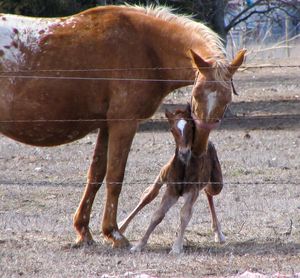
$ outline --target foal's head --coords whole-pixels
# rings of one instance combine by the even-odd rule
[[[197,67],[197,75],[192,93],[192,113],[198,133],[207,144],[208,139],[209,133],[213,128],[217,127],[223,117],[227,107],[230,103],[232,98],[232,91],[235,93],[232,82],[232,76],[241,65],[243,62],[246,50],[241,50],[230,64],[213,62],[213,61],[203,59],[197,54],[191,50],[190,52],[193,64]]]
[[[193,141],[194,133],[194,124],[193,120],[191,116],[191,108],[189,104],[188,104],[185,110],[177,110],[174,114],[166,110],[166,116],[168,119],[173,137],[174,137],[180,160],[184,163],[187,164],[191,156],[191,150]]]

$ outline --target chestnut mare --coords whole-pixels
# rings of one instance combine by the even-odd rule
[[[231,101],[231,77],[243,61],[245,52],[241,50],[231,63],[227,60],[219,37],[207,27],[182,16],[177,16],[165,7],[151,8],[116,6],[105,6],[88,10],[73,16],[60,18],[34,18],[11,15],[0,15],[0,132],[5,135],[20,142],[37,146],[54,146],[71,142],[80,139],[93,130],[100,128],[84,194],[74,217],[74,226],[78,235],[77,244],[89,243],[93,241],[89,228],[90,214],[95,196],[106,176],[106,200],[102,223],[102,230],[105,237],[112,242],[114,247],[127,245],[128,241],[119,231],[116,220],[119,194],[121,190],[125,167],[130,147],[140,121],[153,115],[165,96],[177,88],[192,84],[196,76],[195,84],[192,94],[192,108],[197,118],[197,122],[205,147],[211,129],[222,117],[227,106]]]

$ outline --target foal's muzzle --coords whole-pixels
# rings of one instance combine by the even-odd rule
[[[179,148],[179,157],[181,161],[185,164],[187,164],[191,157],[191,149],[189,148]]]

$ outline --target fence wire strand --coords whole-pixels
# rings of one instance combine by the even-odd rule
[[[223,185],[228,186],[233,185],[242,186],[265,185],[300,185],[300,180],[295,179],[293,180],[279,180],[257,181],[241,182],[237,181],[233,181],[215,182],[206,182],[208,181],[203,182],[199,181],[195,182],[171,182],[161,183],[159,184],[178,185],[190,186],[199,185],[197,186],[210,184],[215,185]],[[70,181],[56,182],[44,180],[45,181],[37,181],[15,180],[0,180],[0,185],[15,185],[38,186],[44,186],[48,184],[56,186],[81,186],[87,183],[86,181],[78,182]],[[153,182],[138,180],[140,181],[135,181],[131,182],[127,181],[121,182],[93,182],[88,184],[95,186],[99,186],[111,184],[112,185],[148,185],[148,186],[153,184]]]
[[[0,123],[4,124],[17,123],[15,124],[34,123],[67,123],[80,122],[84,123],[111,122],[125,121],[127,122],[131,121],[142,122],[168,122],[168,119],[164,118],[122,118],[100,119],[94,118],[92,119],[53,119],[49,120],[45,119],[29,120],[4,120],[0,121]],[[274,120],[295,119],[299,119],[300,115],[296,114],[292,114],[288,115],[262,115],[242,116],[238,115],[231,117],[224,117],[223,121],[231,120],[232,121],[238,121],[258,119],[268,119],[272,118]],[[219,118],[209,118],[209,120],[219,120]],[[208,120],[203,118],[198,118],[201,120]],[[194,121],[193,119],[185,119],[187,120]]]

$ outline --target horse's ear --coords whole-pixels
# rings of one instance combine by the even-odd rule
[[[202,57],[197,54],[191,49],[189,51],[191,59],[192,59],[192,63],[197,67],[200,72],[204,74],[210,70],[212,66],[209,62],[202,59]]]
[[[229,67],[229,71],[232,76],[242,64],[244,60],[246,51],[248,50],[244,49],[241,49],[237,54],[233,60]]]
[[[173,116],[173,115],[167,108],[165,111],[165,116],[170,120]]]
[[[188,117],[191,117],[191,105],[188,101],[186,107],[186,113]]]

